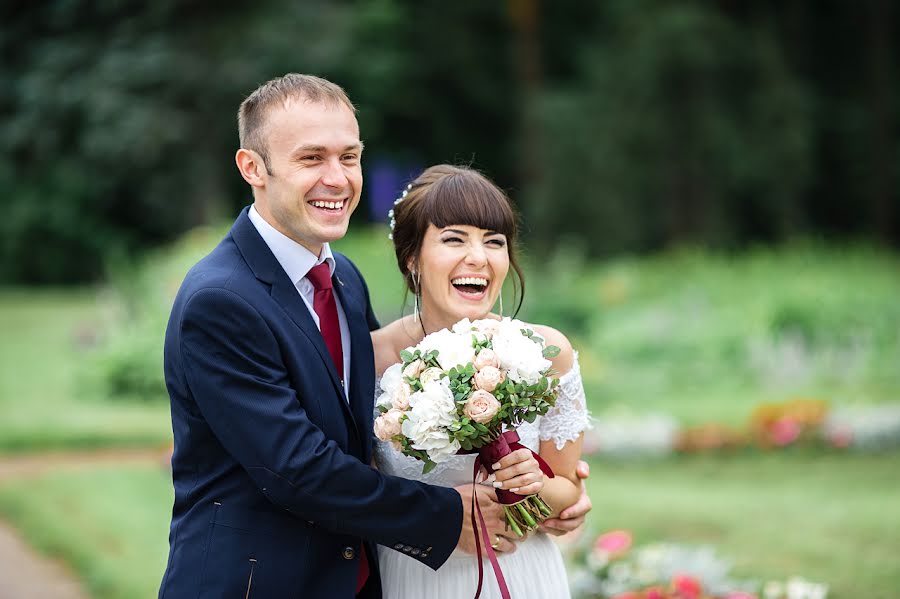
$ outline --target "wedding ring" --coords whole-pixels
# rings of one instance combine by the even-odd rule
[[[499,535],[495,535],[495,539],[493,544],[491,546],[494,550],[498,549],[500,543],[500,539]]]

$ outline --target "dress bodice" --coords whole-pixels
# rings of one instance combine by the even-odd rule
[[[585,396],[577,354],[573,367],[560,378],[560,385],[556,404],[546,415],[537,418],[533,423],[523,423],[517,430],[522,444],[537,452],[541,441],[552,440],[560,450],[567,442],[575,440],[589,425],[589,415],[586,408]],[[422,481],[429,484],[452,487],[472,482],[472,473],[475,455],[456,455],[439,464],[427,474],[422,474],[423,462],[404,455],[393,448],[389,442],[376,440],[374,456],[379,470],[386,474]],[[379,389],[381,381],[376,381],[375,389]]]

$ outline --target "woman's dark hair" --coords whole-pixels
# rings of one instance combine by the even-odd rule
[[[426,231],[431,224],[439,228],[454,225],[468,225],[506,235],[510,265],[518,280],[517,301],[514,315],[518,313],[523,301],[525,288],[523,272],[516,259],[517,215],[507,195],[494,183],[474,169],[441,164],[430,167],[412,181],[404,199],[394,206],[394,225],[392,235],[398,266],[410,291],[416,292],[409,266],[417,262]]]

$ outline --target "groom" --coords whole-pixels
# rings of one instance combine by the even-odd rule
[[[403,552],[436,570],[457,546],[470,550],[475,540],[468,524],[471,496],[466,492],[383,475],[371,468],[374,366],[369,330],[377,327],[363,278],[352,263],[327,245],[345,235],[350,215],[358,204],[362,185],[361,144],[354,108],[340,87],[316,77],[290,74],[262,85],[243,102],[239,112],[240,148],[235,157],[240,173],[253,189],[254,205],[243,211],[224,240],[188,273],[176,298],[165,337],[165,376],[170,395],[175,446],[172,467],[175,496],[171,525],[169,558],[159,597],[297,597],[322,598],[381,597],[375,543]],[[502,510],[492,505],[485,514],[489,528],[503,529]]]

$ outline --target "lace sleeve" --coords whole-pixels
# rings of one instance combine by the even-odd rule
[[[584,431],[590,427],[590,415],[586,407],[586,399],[578,359],[578,355],[576,351],[572,369],[561,377],[556,405],[540,419],[540,437],[542,441],[553,440],[558,450],[562,449],[567,442],[574,441]]]

